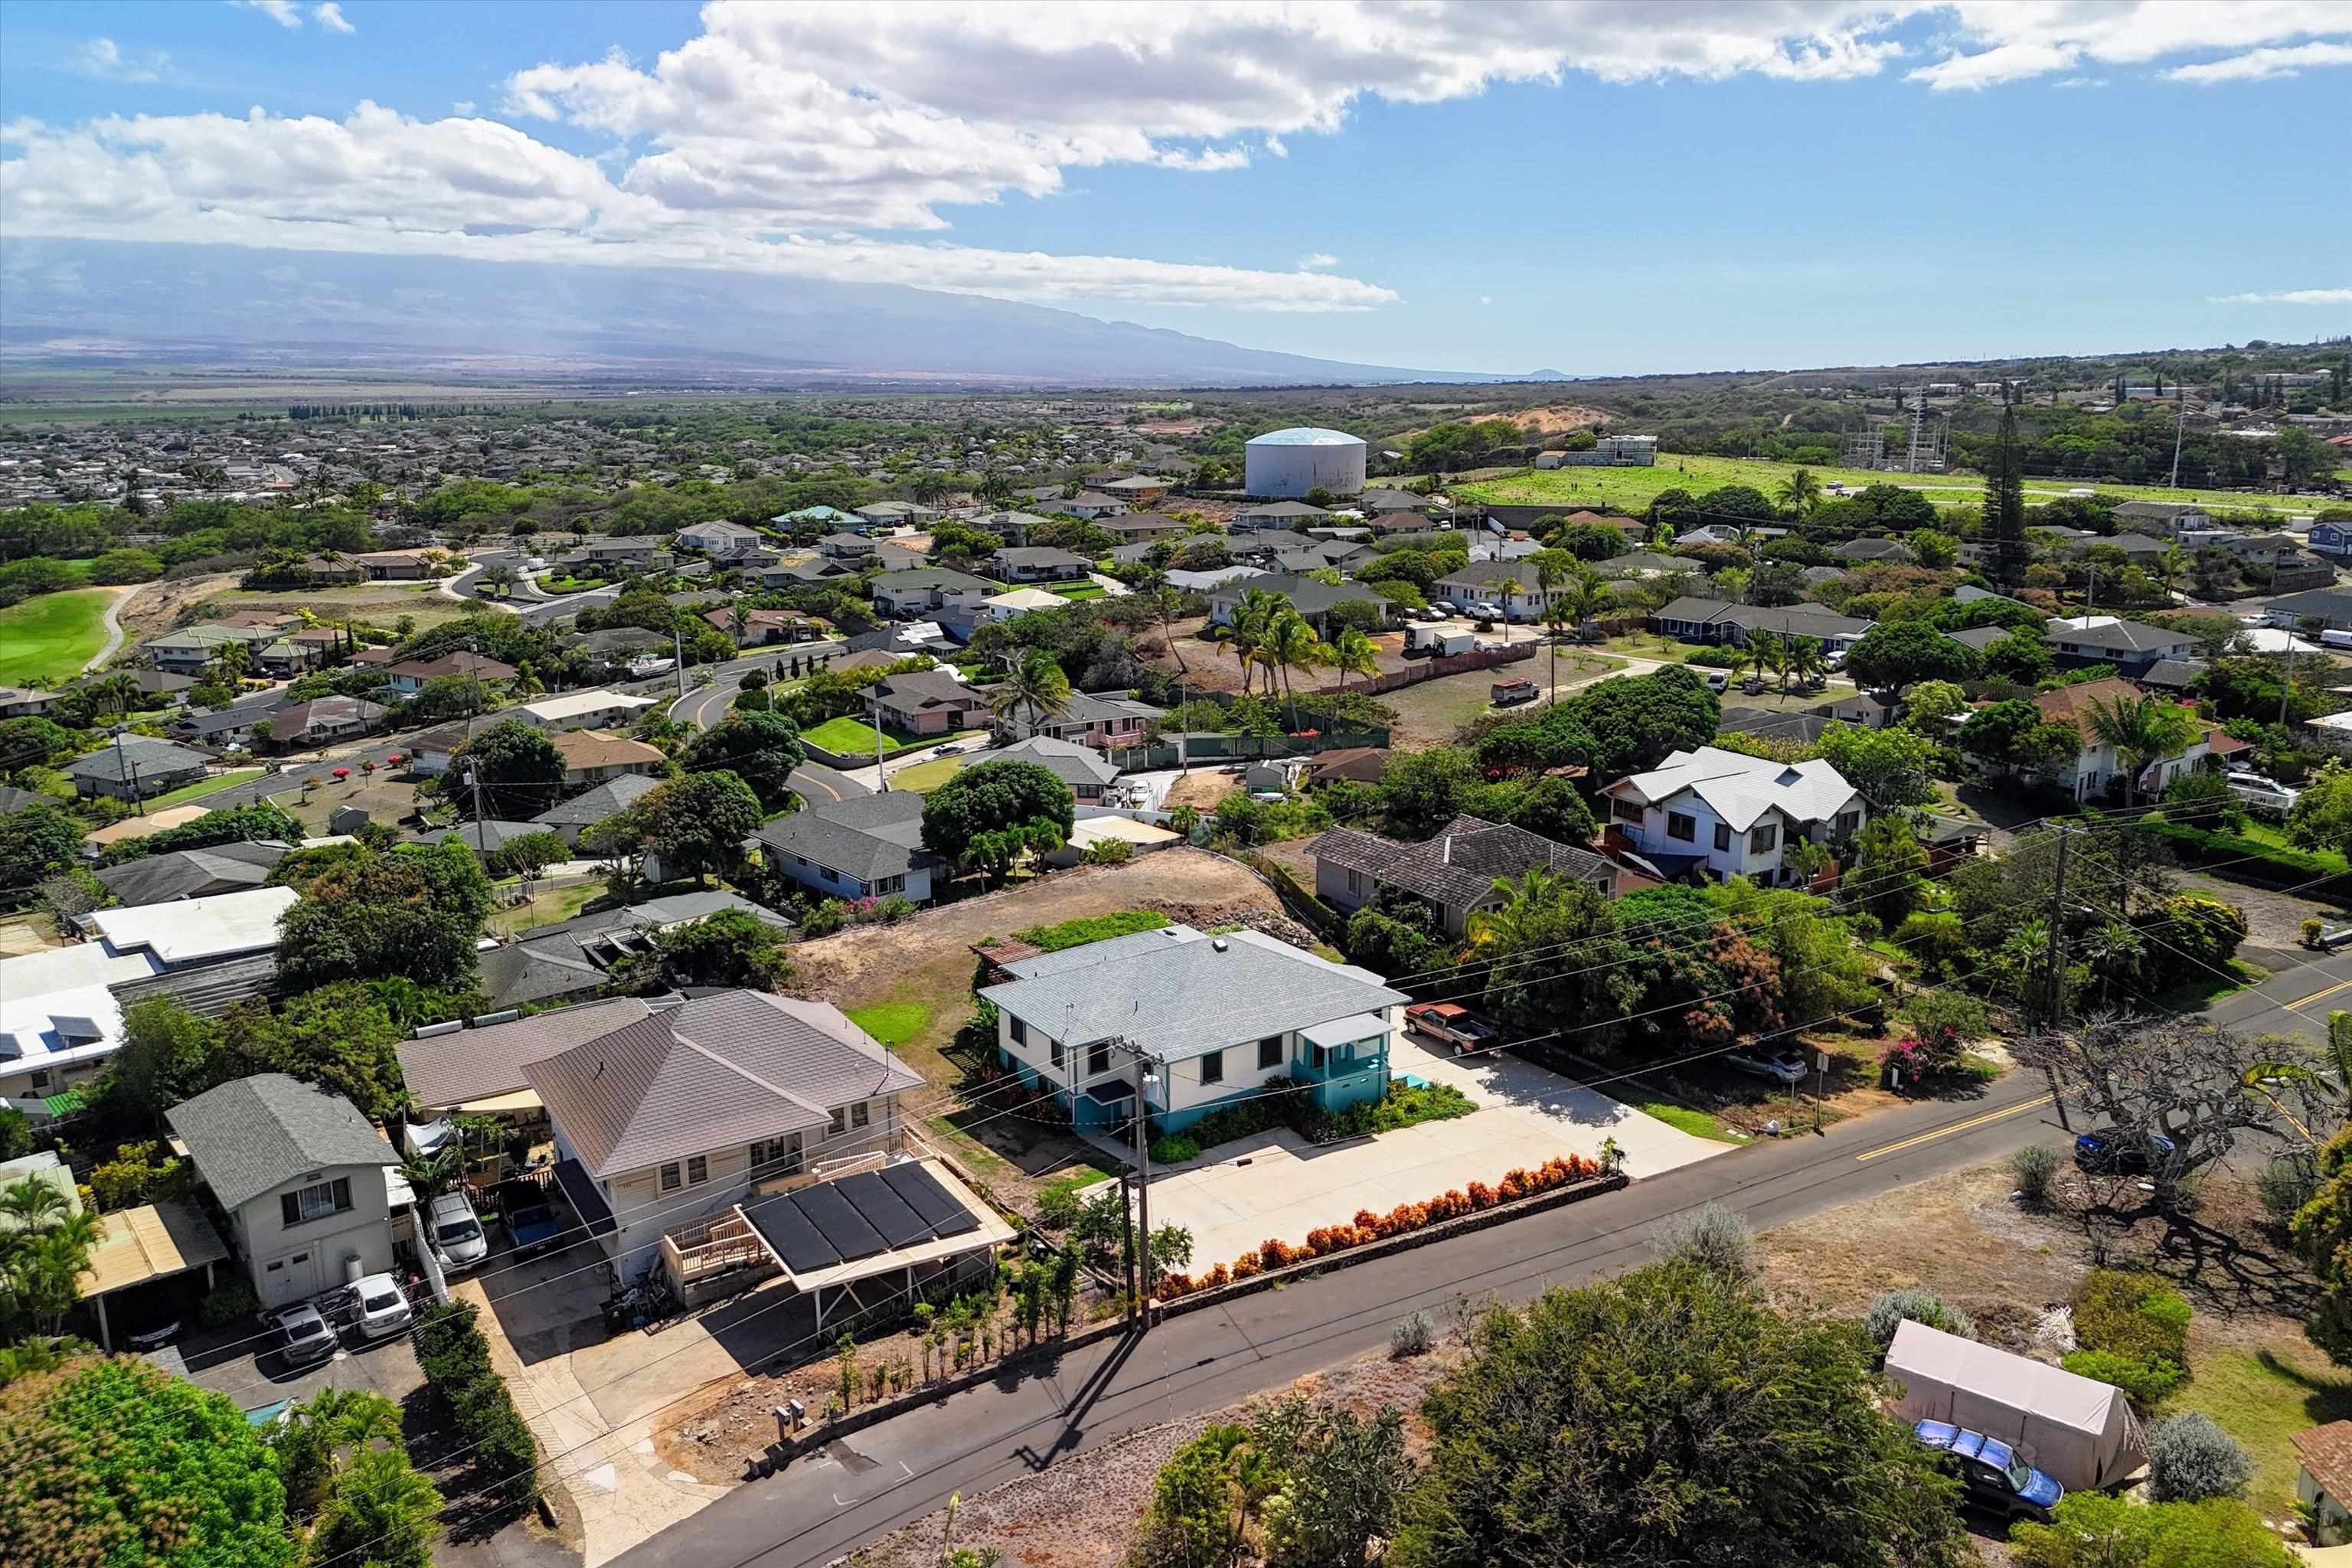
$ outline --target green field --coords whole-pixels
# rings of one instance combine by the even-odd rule
[[[925,794],[936,789],[951,778],[966,765],[968,759],[962,756],[951,756],[925,762],[890,774],[889,783],[893,789]]]
[[[1658,493],[1677,487],[1696,493],[1727,484],[1749,484],[1770,498],[1797,464],[1681,454],[1662,454],[1652,468],[1575,468],[1527,472],[1490,481],[1453,487],[1455,495],[1490,504],[1560,506],[1563,510],[1612,507],[1626,512],[1641,512]],[[2094,487],[2102,494],[2125,500],[2170,500],[2225,510],[2273,510],[2306,514],[2321,504],[2309,499],[2100,482]],[[1944,475],[1914,475],[1815,467],[1811,469],[1825,487],[1835,481],[1856,487],[1883,482],[1922,491],[1933,504],[1976,506],[1983,492],[1982,479]],[[2031,502],[2064,497],[2079,482],[2028,479],[2025,491]]]
[[[107,642],[102,614],[117,595],[106,589],[80,589],[37,595],[0,611],[0,684],[37,688],[59,685],[77,676]]]
[[[257,768],[232,770],[210,776],[204,780],[153,798],[147,803],[147,809],[151,812],[190,803],[260,776],[264,770]]]
[[[1063,598],[1075,601],[1104,597],[1107,591],[1099,584],[1089,582],[1055,584],[1047,590]]]
[[[893,1002],[878,1004],[851,1011],[845,1016],[881,1045],[894,1047],[915,1038],[931,1020],[932,1009],[929,1005],[918,1002]]]
[[[837,755],[870,757],[876,749],[876,729],[870,722],[842,715],[803,731],[802,738]],[[922,738],[886,729],[881,732],[885,749],[896,749],[918,743]]]

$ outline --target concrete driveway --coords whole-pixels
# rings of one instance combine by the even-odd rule
[[[1404,1038],[1393,1037],[1391,1071],[1454,1086],[1481,1107],[1471,1116],[1427,1123],[1335,1148],[1318,1148],[1286,1129],[1229,1144],[1219,1161],[1154,1180],[1150,1187],[1152,1226],[1181,1224],[1194,1235],[1194,1270],[1229,1261],[1270,1237],[1300,1244],[1317,1227],[1348,1222],[1360,1208],[1381,1213],[1479,1181],[1496,1183],[1507,1171],[1573,1153],[1597,1158],[1602,1140],[1615,1136],[1633,1176],[1647,1176],[1724,1152],[1731,1147],[1682,1132],[1542,1068],[1507,1056],[1459,1060],[1436,1055]]]
[[[247,1320],[151,1353],[145,1358],[204,1388],[227,1395],[242,1409],[250,1410],[283,1400],[306,1398],[326,1388],[373,1391],[398,1403],[424,1384],[410,1336],[403,1333],[369,1343],[346,1331],[333,1358],[300,1370],[287,1366],[270,1340],[236,1343],[260,1330],[256,1320]]]

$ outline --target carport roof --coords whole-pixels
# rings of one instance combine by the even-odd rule
[[[79,1282],[79,1296],[88,1299],[227,1260],[230,1257],[216,1230],[194,1202],[181,1197],[103,1215],[103,1236],[89,1250],[88,1267]]]
[[[738,1207],[790,1280],[803,1290],[844,1285],[1010,1241],[1014,1231],[936,1160],[905,1162],[769,1196]]]

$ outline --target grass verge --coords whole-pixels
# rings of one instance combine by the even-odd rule
[[[2194,1379],[2167,1405],[2167,1410],[2194,1409],[2207,1415],[2246,1447],[2256,1466],[2247,1500],[2268,1518],[2291,1517],[2298,1464],[2291,1435],[2313,1425],[2352,1417],[2352,1375],[2326,1368],[2321,1355],[2294,1342],[2278,1346],[2202,1358],[2196,1363]]]
[[[920,794],[927,794],[945,784],[966,766],[969,759],[961,756],[952,756],[922,763],[889,774],[889,782],[893,789]]]
[[[2269,977],[2269,972],[2246,961],[2232,959],[2224,966],[2231,972],[2227,976],[2199,966],[2189,969],[2189,978],[2148,998],[2149,1003],[2158,1010],[2171,1012],[2198,1012],[2221,999],[2261,984]]]
[[[842,715],[802,732],[802,738],[838,755],[869,756],[876,748],[876,728],[870,722]],[[881,733],[886,748],[894,749],[917,743],[921,738],[886,729]]]
[[[211,776],[204,780],[153,798],[146,803],[150,812],[195,801],[261,776],[264,769],[253,768],[234,770]]]
[[[885,1002],[851,1011],[845,1016],[885,1047],[894,1047],[916,1038],[930,1022],[934,1010],[929,1005],[919,1002]]]
[[[1728,1143],[1739,1143],[1748,1141],[1731,1131],[1717,1117],[1711,1113],[1669,1101],[1636,1100],[1631,1102],[1635,1110],[1694,1136]]]

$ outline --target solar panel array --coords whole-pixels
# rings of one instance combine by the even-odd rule
[[[744,1213],[795,1275],[815,1271],[978,1229],[979,1221],[919,1163],[904,1163],[778,1194],[744,1206]]]

